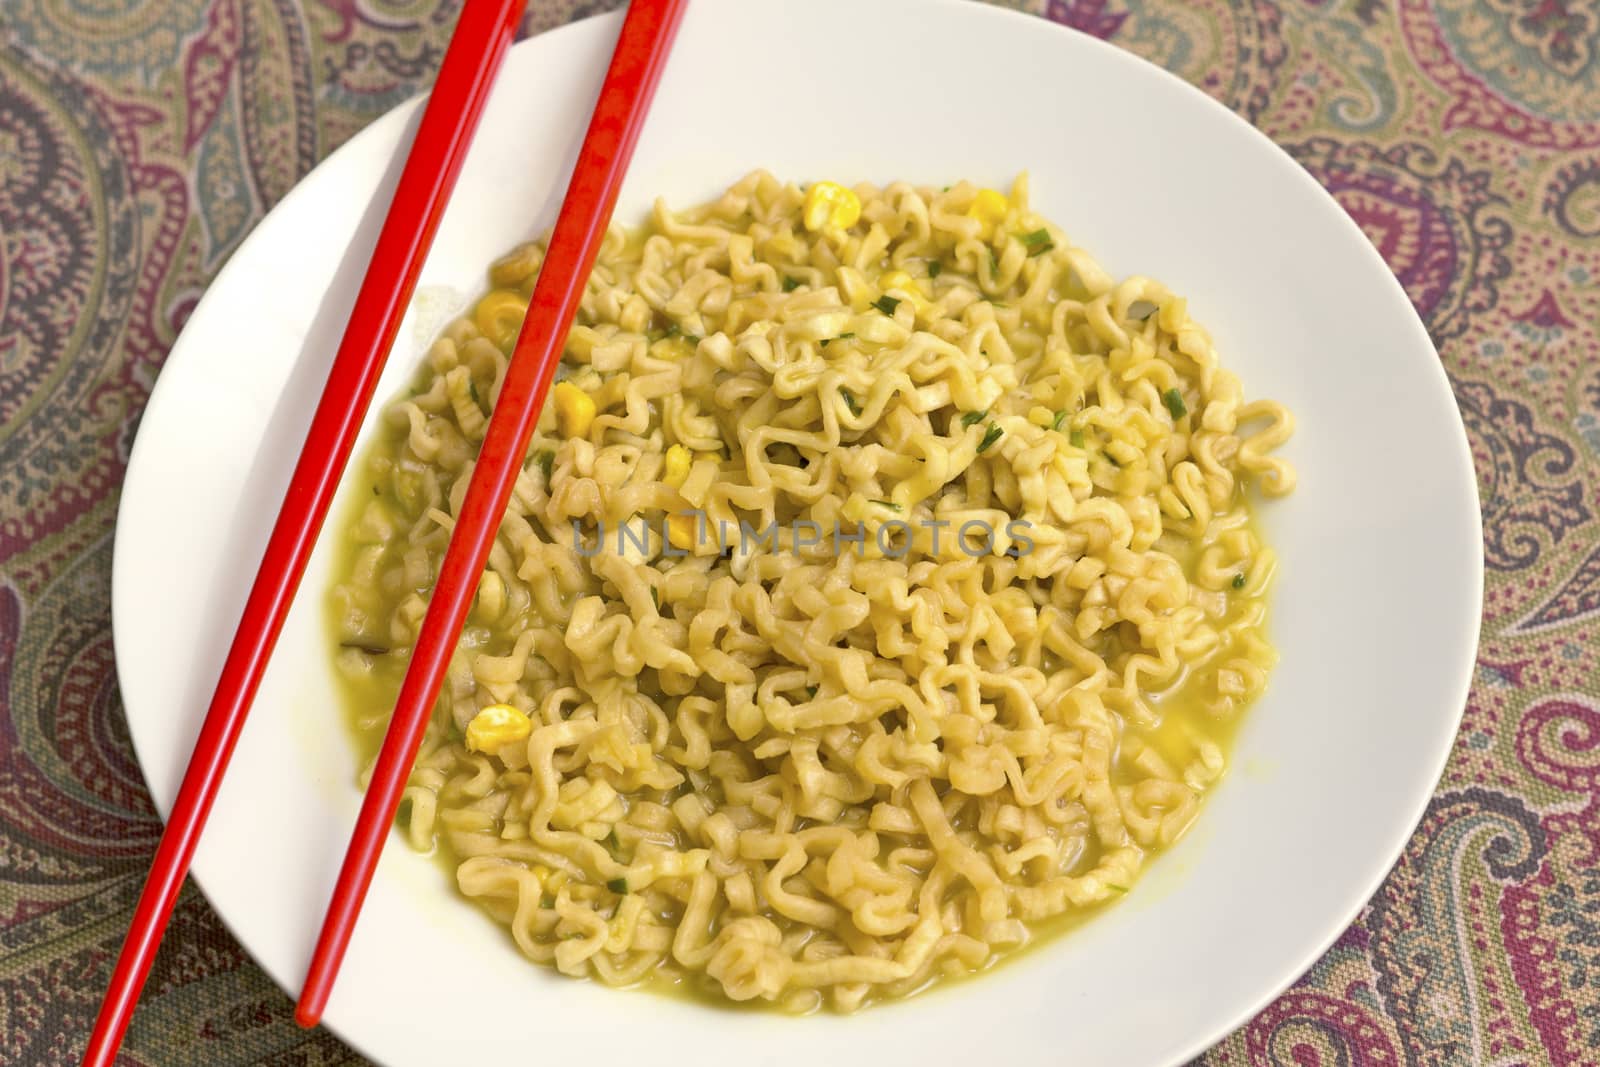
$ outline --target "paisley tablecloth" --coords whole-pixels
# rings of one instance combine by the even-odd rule
[[[1330,952],[1270,1007],[1203,1057],[1205,1064],[1595,1064],[1600,1061],[1600,472],[1600,0],[1006,0],[1035,14],[1095,34],[1179,73],[1266,131],[1336,195],[1397,272],[1443,355],[1471,440],[1483,500],[1488,577],[1483,639],[1465,722],[1427,817],[1384,886]],[[208,281],[269,207],[336,145],[430,81],[461,0],[0,0],[0,1064],[75,1064],[160,828],[128,746],[109,629],[110,548],[120,481],[141,410],[165,355]],[[289,1004],[192,889],[185,892],[126,1044],[125,1063],[156,1067],[363,1064],[328,1033],[297,1030]],[[534,0],[523,31],[530,34],[616,3]]]

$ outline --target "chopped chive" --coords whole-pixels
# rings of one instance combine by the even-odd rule
[[[1173,419],[1177,420],[1187,415],[1187,409],[1180,391],[1175,387],[1168,389],[1163,395],[1163,400]]]
[[[481,398],[475,381],[469,379],[469,395],[475,405],[481,407]]]
[[[614,830],[609,830],[604,842],[608,849],[615,850],[620,846]]]
[[[1054,247],[1053,241],[1047,229],[1041,228],[1028,234],[1020,235],[1020,239],[1027,249],[1030,257],[1051,251]]]
[[[1151,301],[1143,300],[1137,300],[1129,305],[1127,314],[1129,319],[1136,321],[1144,321],[1157,310],[1157,305]]]
[[[931,279],[939,277],[942,272],[942,262],[938,260],[934,260],[929,262],[927,269],[929,278]]]
[[[902,300],[884,294],[874,301],[872,306],[884,314],[892,317]]]
[[[791,276],[787,276],[783,279],[782,288],[785,293],[791,292],[797,288],[803,283],[799,280]]]
[[[1065,422],[1068,417],[1068,411],[1062,410],[1055,414],[1052,424],[1052,430],[1056,431],[1060,431]]]
[[[808,698],[815,698],[819,690],[818,686],[810,686],[805,688]]]
[[[853,394],[847,389],[841,389],[841,396],[845,404],[852,415],[860,415],[862,410],[859,402]]]
[[[902,506],[891,501],[877,499],[870,501],[872,503],[897,512],[902,511]]]
[[[1069,439],[1070,444],[1075,447],[1081,449],[1086,447],[1085,436],[1081,430],[1074,429],[1070,432]]]
[[[1121,469],[1123,464],[1108,452],[1102,452],[1102,454],[1107,461],[1117,469]]]
[[[835,337],[821,340],[820,347],[826,348],[831,341],[840,341],[855,338],[855,332],[847,331]]]
[[[539,906],[543,909],[553,909],[555,902],[554,897],[547,894],[541,896]]]
[[[1245,573],[1240,573],[1233,578],[1231,584],[1234,589],[1243,589],[1247,580]]]
[[[660,605],[659,591],[657,587],[652,586],[650,592],[654,607],[659,611]]]
[[[963,428],[968,428],[984,420],[989,414],[988,410],[967,412],[962,416],[961,421]]]
[[[664,330],[662,334],[663,339],[676,336],[681,332],[681,328],[678,323],[672,321]]]
[[[629,891],[628,883],[626,878],[616,878],[607,881],[606,886],[612,892],[621,895],[626,895]]]
[[[541,471],[547,486],[551,479],[553,470],[553,465],[555,457],[553,451],[547,450],[542,450],[535,454],[534,461]]]
[[[991,424],[988,428],[978,446],[976,452],[980,454],[984,452],[989,448],[1003,435],[1004,431],[1000,426]]]
[[[989,250],[989,261],[991,269],[991,274],[998,275],[999,269],[998,259],[993,250]]]

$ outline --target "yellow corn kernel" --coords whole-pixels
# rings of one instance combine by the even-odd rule
[[[1004,220],[1009,210],[1009,200],[1004,194],[990,187],[979,190],[967,211],[968,216],[978,219],[983,225],[985,234],[990,232],[994,226]]]
[[[663,479],[665,483],[674,488],[681,487],[688,475],[692,461],[692,455],[686,447],[675,444],[666,451]]]
[[[885,272],[879,279],[879,287],[885,294],[892,289],[901,293],[912,302],[915,307],[921,308],[927,305],[926,295],[917,281],[904,271],[899,270]]]
[[[516,292],[500,289],[491,292],[479,300],[474,311],[474,321],[483,335],[503,350],[508,350],[514,345],[528,310],[528,304]]]
[[[596,415],[595,401],[579,387],[568,381],[562,381],[555,386],[553,395],[558,429],[563,436],[570,438],[586,437]]]
[[[812,184],[807,190],[803,213],[803,222],[806,229],[813,232],[827,228],[847,229],[860,219],[861,203],[859,198],[853,191],[836,183],[823,181]]]
[[[532,732],[532,723],[528,715],[513,706],[505,704],[494,704],[482,708],[468,724],[465,733],[467,748],[472,751],[491,752],[505,744],[525,740]]]
[[[667,531],[668,539],[673,546],[683,551],[690,551],[696,547],[698,526],[696,516],[688,513],[677,513],[670,516],[667,521]]]

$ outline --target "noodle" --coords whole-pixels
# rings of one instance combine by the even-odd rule
[[[1275,558],[1251,525],[1246,483],[1273,497],[1293,489],[1294,469],[1272,453],[1293,431],[1290,412],[1272,401],[1248,401],[1181,299],[1143,276],[1116,282],[1028,206],[1025,178],[1008,194],[973,188],[793,186],[757,171],[707,206],[676,214],[659,203],[643,233],[608,235],[414,770],[401,820],[413,847],[446,846],[462,893],[486,909],[531,960],[616,985],[663,976],[800,1012],[823,1004],[844,1011],[982,967],[1029,942],[1041,921],[1080,913],[1124,893],[1152,855],[1182,837],[1225,765],[1221,744],[1275,661],[1262,627]],[[391,405],[366,469],[372,492],[352,515],[350,556],[333,598],[341,669],[358,690],[365,735],[381,735],[543,255],[531,242],[493,265],[492,292],[434,343],[413,394]]]

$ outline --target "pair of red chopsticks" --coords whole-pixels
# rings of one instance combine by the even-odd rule
[[[221,675],[86,1050],[84,1067],[110,1067],[191,861],[196,845],[353,445],[499,66],[512,40],[527,0],[467,0],[408,157]],[[687,0],[632,0],[586,136],[437,581],[314,953],[295,1016],[302,1025],[313,1026],[321,1017],[383,847],[428,719],[519,470]]]

